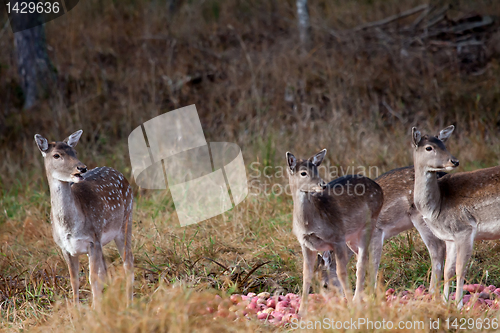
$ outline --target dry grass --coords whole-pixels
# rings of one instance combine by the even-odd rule
[[[275,329],[256,321],[230,323],[199,314],[198,306],[217,293],[259,291],[300,292],[301,250],[291,232],[291,197],[284,195],[263,195],[253,186],[253,194],[233,210],[211,220],[181,229],[169,193],[135,190],[134,223],[135,284],[136,302],[127,310],[121,301],[121,261],[114,246],[106,246],[105,255],[113,281],[106,289],[102,312],[88,310],[89,293],[87,261],[81,257],[82,313],[67,308],[65,299],[71,294],[67,269],[51,237],[49,196],[40,155],[33,142],[35,132],[57,140],[80,128],[84,130],[78,156],[90,167],[108,164],[132,178],[126,144],[130,131],[152,117],[188,104],[196,104],[207,140],[235,142],[242,148],[249,175],[267,166],[273,177],[258,177],[259,188],[288,182],[275,173],[284,165],[284,152],[290,150],[299,156],[307,156],[321,148],[328,147],[328,163],[337,167],[374,166],[381,172],[411,164],[409,129],[413,124],[433,132],[453,122],[457,127],[448,149],[460,159],[462,171],[500,164],[499,58],[490,58],[481,76],[464,72],[454,61],[447,65],[425,52],[415,53],[411,62],[401,58],[399,47],[355,37],[342,43],[320,27],[346,29],[418,5],[419,1],[311,1],[310,8],[314,39],[312,51],[303,56],[298,45],[293,1],[219,0],[183,2],[171,13],[161,1],[104,1],[88,0],[60,19],[46,24],[50,56],[57,68],[58,84],[52,95],[30,110],[23,111],[12,47],[14,38],[8,29],[0,32],[0,261],[1,328],[6,330],[97,331],[260,331]],[[384,284],[404,290],[429,281],[429,256],[416,231],[393,238],[386,244],[381,269]],[[359,308],[330,304],[314,315],[346,319],[367,315],[370,319],[413,320],[430,318],[498,316],[497,312],[474,312],[461,314],[439,302],[416,301],[410,305],[390,307],[381,300],[384,292]],[[494,242],[478,242],[468,275],[469,281],[500,285],[498,245]],[[499,8],[494,1],[461,1],[454,1],[453,15],[474,11],[500,16]]]

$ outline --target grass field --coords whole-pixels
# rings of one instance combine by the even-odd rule
[[[279,170],[285,166],[285,151],[291,151],[297,156],[308,157],[326,146],[328,163],[343,172],[364,167],[378,174],[413,163],[410,148],[410,127],[415,125],[428,134],[454,123],[456,127],[447,149],[459,159],[461,172],[500,164],[500,57],[494,51],[471,72],[452,56],[444,62],[435,51],[409,48],[410,60],[401,56],[404,45],[355,35],[343,41],[328,32],[345,30],[366,22],[379,20],[422,3],[411,0],[310,1],[313,45],[305,55],[299,46],[294,1],[227,0],[179,1],[173,10],[161,1],[130,0],[118,1],[85,0],[66,15],[45,25],[49,54],[59,79],[52,93],[30,110],[22,110],[23,100],[13,54],[13,35],[2,11],[0,17],[0,329],[7,331],[142,331],[284,331],[292,328],[278,328],[257,320],[232,321],[204,314],[205,304],[217,294],[226,299],[230,294],[267,291],[278,294],[301,293],[302,257],[299,244],[291,232],[292,197],[271,192],[289,181]],[[49,194],[42,158],[32,138],[37,132],[52,140],[61,140],[78,129],[85,131],[77,148],[79,158],[90,168],[106,165],[121,171],[134,185],[133,247],[135,267],[134,303],[128,309],[125,305],[121,260],[113,243],[104,248],[110,277],[100,312],[91,310],[87,258],[81,257],[81,312],[67,306],[71,295],[68,269],[51,235]],[[154,116],[191,104],[196,104],[208,142],[224,141],[237,143],[242,150],[252,191],[244,202],[230,211],[195,225],[180,228],[170,192],[141,190],[133,183],[127,144],[128,133]],[[430,256],[415,229],[397,236],[385,243],[376,295],[357,307],[331,302],[312,313],[311,318],[336,318],[343,320],[365,317],[371,320],[424,321],[426,326],[419,331],[457,331],[444,325],[446,318],[499,318],[496,310],[467,309],[461,312],[440,301],[415,300],[404,305],[385,303],[385,291],[389,286],[399,291],[429,284]],[[467,275],[467,282],[500,285],[500,245],[495,241],[477,242]],[[500,16],[500,6],[493,0],[453,1],[449,14],[456,18],[471,12]],[[351,259],[348,275],[353,285],[356,263]],[[438,330],[430,329],[429,320],[439,319],[441,324]],[[413,22],[414,16],[399,21],[401,26]],[[434,2],[441,7],[446,1]]]

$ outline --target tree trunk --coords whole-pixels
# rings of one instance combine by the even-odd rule
[[[25,100],[24,105],[24,109],[32,107],[39,98],[47,96],[49,94],[51,86],[55,83],[55,75],[54,70],[47,53],[45,33],[44,26],[40,24],[29,29],[19,31],[14,33],[15,51],[20,79],[20,84],[23,91]],[[16,19],[41,21],[39,15],[27,15],[23,16],[19,15]],[[29,24],[31,22],[23,22]]]
[[[308,8],[307,4],[307,0],[297,0],[296,3],[297,9],[298,25],[299,31],[300,41],[303,47],[306,52],[310,47],[311,40],[310,37],[310,24]]]

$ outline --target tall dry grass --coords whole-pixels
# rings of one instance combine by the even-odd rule
[[[374,166],[381,172],[411,164],[409,129],[413,124],[430,133],[452,123],[458,127],[449,144],[449,150],[460,159],[462,171],[499,164],[499,58],[491,57],[480,72],[467,72],[453,55],[445,62],[428,50],[410,50],[411,58],[403,58],[400,45],[354,35],[348,40],[337,40],[327,29],[342,30],[421,4],[417,1],[310,1],[313,36],[312,50],[304,56],[298,45],[294,1],[220,0],[181,2],[173,12],[162,1],[81,1],[73,11],[46,25],[49,54],[57,70],[58,83],[52,94],[30,110],[23,110],[13,53],[13,36],[8,28],[0,31],[0,281],[1,327],[8,330],[31,329],[62,331],[147,330],[204,331],[269,330],[269,326],[258,322],[232,323],[213,321],[210,316],[196,316],[196,307],[217,292],[223,293],[257,291],[300,292],[301,266],[300,248],[291,233],[291,198],[285,195],[257,194],[265,185],[286,184],[287,180],[276,174],[288,150],[305,157],[324,147],[328,148],[327,160],[333,167]],[[132,178],[126,142],[129,131],[155,116],[189,104],[196,104],[207,140],[239,143],[250,175],[256,173],[250,166],[262,171],[267,166],[273,177],[258,177],[250,197],[230,212],[197,225],[179,228],[170,194],[135,189],[134,224],[135,285],[136,303],[128,310],[120,302],[120,259],[113,245],[104,248],[113,283],[106,289],[102,313],[88,310],[89,293],[87,263],[82,257],[81,281],[83,310],[81,314],[66,308],[65,299],[71,293],[67,269],[51,237],[49,196],[40,155],[33,142],[35,132],[58,141],[79,128],[85,131],[78,149],[80,159],[90,167],[108,164]],[[417,233],[412,231],[387,241],[381,268],[381,287],[411,288],[429,280],[429,256]],[[329,303],[318,316],[334,315],[345,319],[367,313],[374,319],[463,316],[441,303],[418,302],[404,307],[389,307],[381,301],[382,294],[362,307],[348,308]],[[497,242],[478,242],[468,275],[469,281],[500,284]],[[451,15],[458,16],[471,11],[500,16],[500,9],[494,1],[462,1],[454,1]],[[1,12],[0,24],[7,18]],[[350,278],[355,268],[351,262]]]

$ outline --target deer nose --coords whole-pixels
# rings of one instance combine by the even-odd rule
[[[87,167],[85,166],[78,166],[77,169],[80,173],[86,173],[87,171]]]
[[[326,188],[327,185],[325,181],[322,180],[318,185],[322,188],[324,188],[322,189]]]
[[[457,159],[451,159],[451,163],[456,167],[459,166],[459,160]]]

